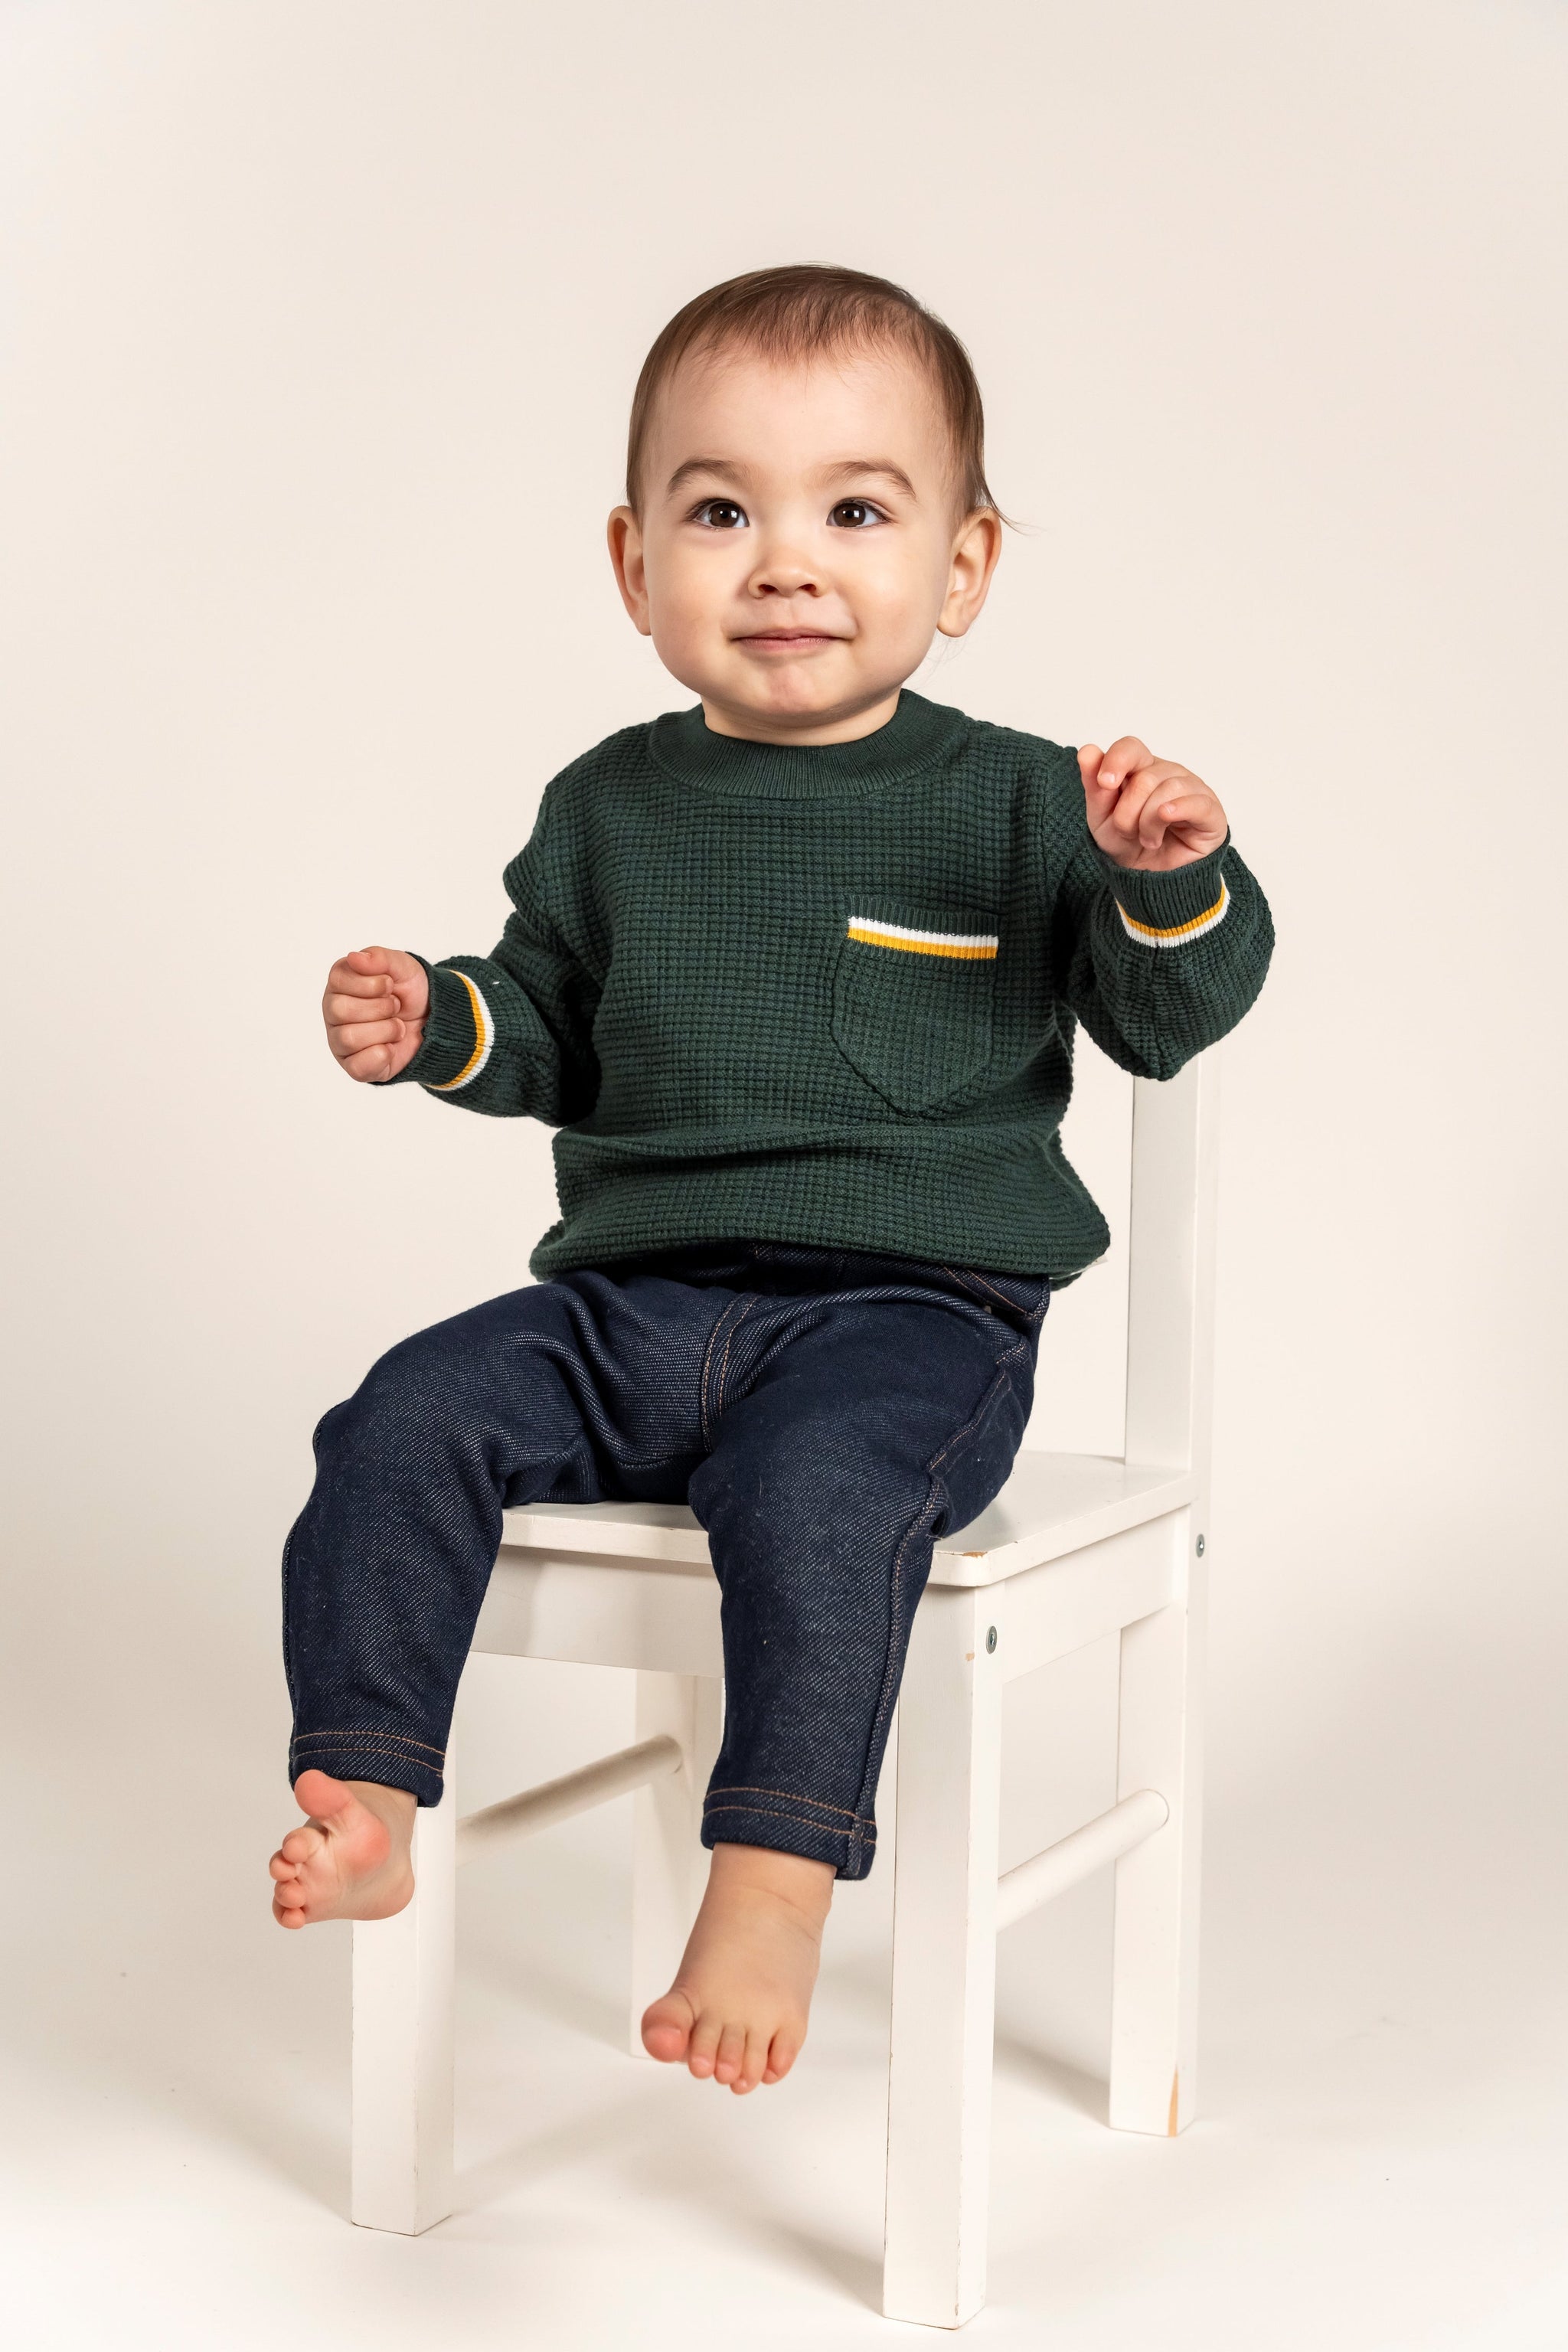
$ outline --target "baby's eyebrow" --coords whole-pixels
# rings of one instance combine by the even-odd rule
[[[822,478],[826,481],[837,481],[853,478],[862,479],[868,476],[877,476],[890,482],[912,499],[918,498],[914,485],[903,468],[886,457],[846,459],[823,469]]]
[[[887,480],[912,499],[919,498],[913,484],[904,469],[888,457],[839,459],[819,469],[817,478],[825,485],[875,477]],[[667,486],[667,496],[673,496],[689,481],[701,476],[740,487],[745,480],[745,468],[733,461],[715,457],[696,457],[683,461],[673,472]]]
[[[667,495],[672,495],[690,479],[701,476],[716,478],[737,484],[743,478],[743,469],[721,457],[699,457],[688,459],[676,468],[667,486]]]

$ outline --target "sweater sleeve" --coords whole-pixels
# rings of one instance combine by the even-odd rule
[[[490,1116],[531,1116],[557,1127],[586,1116],[596,1097],[600,1075],[591,1036],[599,984],[563,936],[548,898],[553,874],[548,838],[547,802],[528,845],[506,870],[505,884],[513,905],[500,940],[489,956],[458,954],[425,967],[430,982],[430,1005],[421,1045],[408,1066],[390,1083],[416,1082],[439,1099]]]
[[[1058,890],[1053,928],[1058,992],[1102,1051],[1134,1076],[1164,1080],[1237,1025],[1260,992],[1275,940],[1265,895],[1228,839],[1202,858],[1168,872],[1121,868],[1096,845],[1084,819],[1075,756],[1071,754],[1079,835]]]

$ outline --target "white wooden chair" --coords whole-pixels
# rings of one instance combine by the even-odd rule
[[[953,2328],[984,2303],[996,1932],[1102,1864],[1116,1864],[1110,2120],[1118,2128],[1174,2136],[1194,2115],[1198,1872],[1217,1074],[1212,1052],[1167,1084],[1135,1083],[1125,1458],[1025,1453],[997,1501],[973,1525],[942,1539],[916,1617],[900,1703],[896,1805],[893,1979],[883,2309],[889,2317]],[[624,1791],[637,1790],[629,2042],[640,2056],[639,2015],[673,1976],[707,1872],[698,1835],[703,1790],[719,1746],[721,1698],[719,1602],[703,1533],[684,1507],[614,1505],[511,1511],[474,1646],[482,1651],[636,1669],[637,1740],[630,1748],[467,1818],[458,1815],[450,1777],[442,1804],[417,1815],[416,1900],[395,1919],[354,1927],[353,2221],[415,2234],[452,2210],[452,2012],[456,1866],[493,1840],[527,1833]],[[1117,1801],[1109,1811],[997,1878],[1001,1707],[1005,1682],[1112,1633],[1121,1633]]]

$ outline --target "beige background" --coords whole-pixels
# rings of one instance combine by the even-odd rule
[[[833,1924],[821,2024],[798,2081],[769,2102],[724,2102],[610,2047],[622,1931],[621,1810],[519,1856],[470,1897],[465,2213],[405,2247],[342,2221],[344,1937],[270,1927],[261,1866],[287,1815],[277,1555],[308,1478],[309,1435],[386,1343],[511,1285],[552,1213],[547,1137],[353,1089],[333,1070],[315,1004],[335,952],[370,939],[484,950],[550,773],[609,730],[685,699],[621,616],[603,550],[630,387],[646,345],[697,289],[773,259],[834,257],[910,283],[967,338],[983,376],[999,494],[1024,527],[976,635],[921,680],[985,717],[1074,742],[1122,729],[1217,788],[1270,895],[1280,947],[1258,1012],[1226,1050],[1204,2123],[1173,2150],[1105,2135],[1100,1886],[1016,1932],[1004,1958],[994,2304],[975,2338],[1086,2345],[1561,2346],[1563,1082],[1560,1045],[1563,20],[1559,8],[1499,5],[21,5],[0,10],[1,509],[7,606],[9,1980],[22,2120],[0,2296],[21,2300],[31,2346],[861,2343],[887,2333],[873,2315],[885,1878],[847,1892]],[[476,1795],[613,1740],[626,1716],[620,1679],[487,1666],[463,1703]],[[1108,1769],[1105,1660],[1022,1692],[1013,1854],[1068,1827]],[[1059,1303],[1031,1443],[1115,1448],[1119,1258]],[[1089,1048],[1069,1141],[1117,1210],[1126,1096]]]

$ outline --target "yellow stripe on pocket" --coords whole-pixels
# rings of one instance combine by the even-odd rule
[[[847,937],[858,942],[900,951],[973,961],[995,961],[999,946],[998,934],[955,934],[918,929],[874,919],[851,917],[847,927]]]

